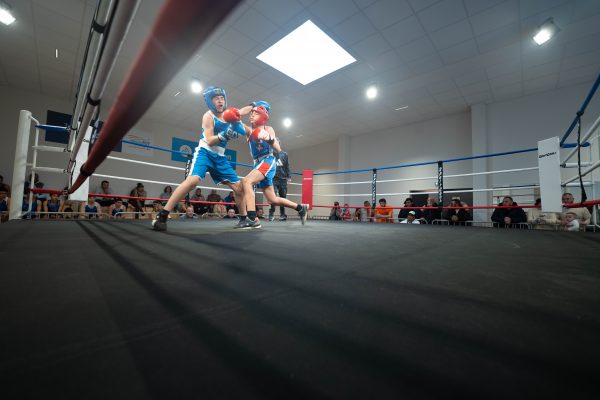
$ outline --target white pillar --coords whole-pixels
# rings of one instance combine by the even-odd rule
[[[19,116],[19,121],[17,135],[13,172],[9,218],[10,220],[20,218],[22,211],[23,193],[27,163],[27,159],[29,143],[29,137],[31,125],[31,112],[25,110],[21,110]]]
[[[487,121],[487,112],[485,104],[476,104],[471,106],[472,155],[488,154]],[[490,205],[491,197],[489,192],[473,192],[473,205],[478,206]],[[489,175],[476,175],[472,177],[473,189],[478,189],[489,188]],[[472,168],[473,172],[483,172],[489,170],[488,158],[472,159]],[[482,210],[473,210],[473,217],[474,221],[490,221],[491,211],[484,209]]]

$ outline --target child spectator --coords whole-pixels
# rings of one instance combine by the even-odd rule
[[[567,231],[579,231],[580,227],[580,225],[575,212],[567,212],[566,214],[565,212],[565,217],[562,223],[563,225],[563,229]]]
[[[347,221],[352,221],[352,215],[349,208],[349,204],[347,203],[345,203],[343,207],[340,215],[342,220]]]
[[[6,222],[8,219],[8,215],[10,207],[10,200],[8,197],[8,188],[4,186],[0,185],[0,222]]]
[[[341,220],[341,210],[339,206],[339,202],[335,201],[337,202],[334,202],[334,208],[331,209],[329,217],[329,220]]]
[[[88,197],[88,199],[87,203],[83,204],[80,210],[81,216],[90,219],[95,218],[99,218],[100,206],[95,200],[94,198],[90,197]]]
[[[110,216],[115,219],[123,219],[125,215],[125,213],[124,215],[126,209],[121,199],[117,198],[114,203],[111,207],[110,212]]]
[[[44,213],[51,219],[55,219],[62,216],[59,213],[63,212],[64,204],[60,201],[58,193],[52,193],[49,200],[44,203],[43,206]]]

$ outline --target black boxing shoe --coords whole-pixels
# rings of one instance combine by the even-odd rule
[[[167,221],[169,213],[169,211],[164,210],[160,210],[157,214],[155,218],[152,222],[152,226],[154,230],[159,231],[166,231],[167,229]]]
[[[306,204],[302,204],[301,206],[302,208],[298,213],[300,217],[302,225],[305,225],[307,219],[308,213],[308,205]]]

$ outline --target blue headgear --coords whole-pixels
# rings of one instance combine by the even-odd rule
[[[265,101],[256,101],[250,104],[253,107],[261,106],[264,107],[270,114],[270,109],[271,107],[269,103]]]
[[[225,90],[219,87],[215,86],[210,86],[203,92],[203,96],[206,104],[210,110],[214,113],[220,113],[213,104],[212,99],[217,96],[223,96],[225,100],[224,110],[227,108],[227,98]]]

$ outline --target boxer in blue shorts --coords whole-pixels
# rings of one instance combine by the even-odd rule
[[[246,129],[248,142],[254,163],[254,169],[242,180],[245,206],[247,211],[247,218],[239,222],[236,228],[247,229],[260,227],[260,221],[256,215],[255,195],[253,185],[261,189],[267,201],[271,204],[295,209],[299,214],[302,224],[305,224],[307,216],[307,205],[298,204],[284,198],[277,197],[273,188],[273,180],[276,170],[276,160],[273,154],[273,150],[282,151],[272,127],[266,125],[269,119],[270,104],[264,102],[257,102],[239,111],[242,116],[249,111],[252,130]]]
[[[233,108],[227,109],[227,100],[225,91],[221,87],[211,86],[205,90],[203,94],[205,102],[209,109],[202,117],[202,132],[199,144],[195,150],[189,174],[173,193],[164,207],[157,215],[151,224],[155,230],[166,230],[166,224],[169,214],[174,208],[177,202],[183,199],[187,193],[200,184],[200,180],[205,178],[206,171],[210,173],[211,177],[216,184],[227,184],[235,193],[235,198],[239,210],[245,210],[242,184],[224,154],[228,141],[247,134],[246,128],[240,121],[239,110]]]

